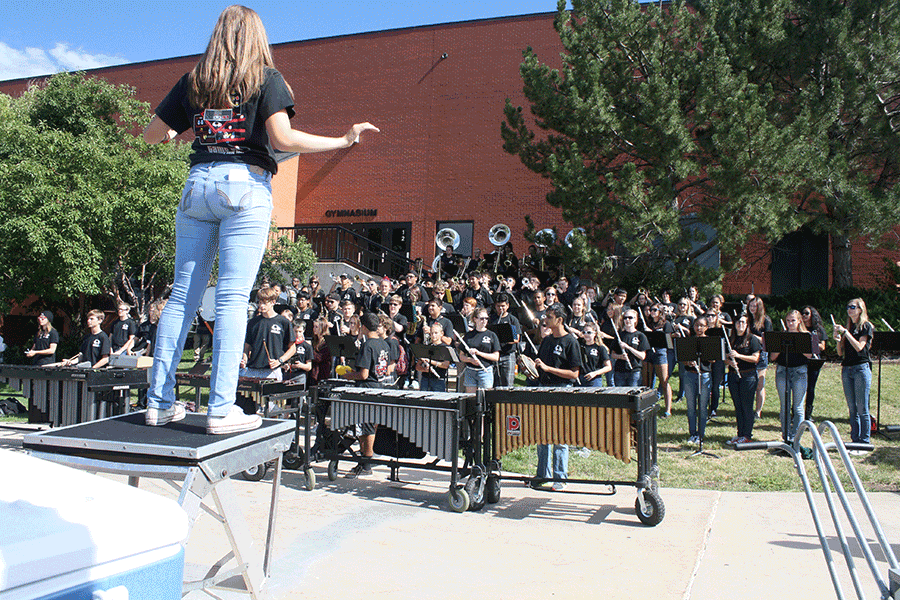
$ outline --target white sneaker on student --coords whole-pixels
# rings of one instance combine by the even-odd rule
[[[258,428],[261,424],[262,419],[258,414],[247,415],[239,406],[233,405],[230,410],[226,415],[221,417],[211,416],[207,416],[207,434],[223,434],[234,433],[252,430]]]
[[[178,403],[174,403],[169,409],[148,408],[145,415],[145,424],[149,426],[159,426],[164,425],[170,422],[179,421],[185,419],[185,410],[184,406]]]

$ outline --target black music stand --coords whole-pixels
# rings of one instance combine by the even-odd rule
[[[882,356],[887,353],[895,353],[900,352],[900,332],[890,331],[886,332],[880,331],[873,335],[871,350],[874,353],[878,352],[878,386],[875,433],[880,435],[889,440],[895,440],[900,434],[900,425],[887,425],[882,428],[880,418],[881,390],[881,374]]]
[[[512,325],[508,323],[495,323],[487,326],[487,329],[494,332],[498,337],[501,344],[509,344],[514,343],[514,335]]]
[[[328,347],[333,358],[345,358],[345,363],[349,366],[355,366],[358,349],[356,345],[356,338],[352,336],[338,336],[326,335],[325,340]]]
[[[813,349],[811,333],[805,332],[772,332],[764,332],[765,347],[769,353],[789,353],[812,354],[818,349]],[[792,418],[792,412],[789,407],[783,405],[782,410],[784,417],[782,420],[782,438],[785,443],[788,443],[788,433],[790,429],[789,424]]]
[[[455,331],[459,331],[461,333],[465,333],[467,330],[465,323],[465,319],[462,315],[457,312],[453,312],[451,313],[447,313],[443,315],[451,322]]]
[[[674,349],[673,334],[655,330],[645,332],[645,336],[647,337],[649,343],[652,348],[659,348]]]
[[[678,362],[684,363],[693,361],[697,363],[704,362],[713,362],[717,360],[724,360],[725,356],[724,345],[724,338],[716,337],[700,337],[692,336],[675,338],[674,345]],[[689,456],[703,455],[715,458],[721,458],[717,455],[703,450],[703,446],[705,435],[700,435],[700,442],[698,450]],[[701,418],[698,413],[698,430],[701,424]],[[698,396],[698,408],[701,401]],[[702,426],[705,432],[705,422]]]
[[[454,348],[449,346],[439,345],[410,344],[410,352],[414,361],[423,358],[428,358],[434,361],[441,362],[448,361],[452,364],[459,362],[459,358]]]

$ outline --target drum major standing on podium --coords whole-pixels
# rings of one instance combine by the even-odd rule
[[[289,120],[293,114],[294,96],[274,65],[265,30],[257,13],[239,5],[225,8],[215,26],[206,51],[192,71],[181,78],[158,107],[143,136],[149,144],[166,142],[191,128],[194,136],[190,160],[191,168],[176,215],[175,278],[171,295],[161,317],[146,418],[148,425],[161,425],[184,417],[184,408],[174,403],[175,374],[190,324],[207,284],[211,268],[218,250],[219,277],[216,292],[216,333],[213,350],[207,430],[215,434],[256,427],[256,422],[234,406],[246,321],[246,303],[266,245],[272,208],[271,179],[277,170],[273,148],[288,152],[320,152],[350,147],[359,141],[360,133],[378,130],[369,123],[355,124],[341,137],[321,137],[292,129]]]

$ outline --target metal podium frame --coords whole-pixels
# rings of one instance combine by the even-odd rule
[[[141,477],[164,480],[180,492],[177,502],[187,513],[190,532],[202,508],[222,523],[232,549],[212,566],[204,579],[183,583],[183,595],[195,590],[212,588],[234,575],[242,575],[248,593],[255,600],[261,600],[270,564],[281,476],[281,456],[289,447],[294,435],[294,422],[289,420],[264,420],[262,427],[252,431],[220,436],[205,435],[206,415],[189,412],[185,420],[157,428],[143,426],[144,412],[138,412],[24,436],[23,446],[35,456],[81,470],[126,475],[129,485],[137,487]],[[236,500],[230,477],[253,467],[271,461],[275,463],[264,556],[254,551],[252,537]],[[153,440],[134,442],[115,435],[114,431],[135,434],[139,424],[149,437],[180,437],[193,445],[165,445]],[[207,495],[212,495],[216,511],[203,503]],[[236,565],[223,571],[233,558]]]

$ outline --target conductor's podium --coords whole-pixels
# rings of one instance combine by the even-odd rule
[[[202,580],[184,583],[183,592],[213,588],[229,577],[240,574],[251,597],[260,599],[268,570],[272,545],[281,475],[281,455],[290,446],[294,433],[293,421],[264,419],[261,427],[252,431],[223,435],[207,435],[206,430],[206,415],[189,412],[184,420],[157,428],[144,425],[144,412],[137,412],[24,436],[23,446],[38,457],[88,471],[127,475],[131,485],[137,487],[142,476],[170,481],[180,492],[177,502],[187,514],[190,527],[197,520],[205,497],[211,494],[216,510],[206,507],[223,523],[232,551],[210,569],[209,576]],[[275,466],[264,555],[254,546],[245,521],[235,499],[235,493],[230,478],[250,468],[272,461]]]

